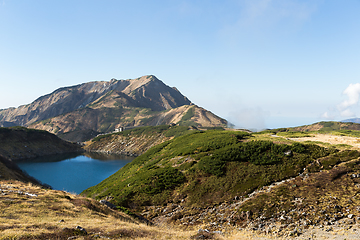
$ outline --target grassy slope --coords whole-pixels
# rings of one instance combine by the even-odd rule
[[[183,202],[190,206],[209,206],[230,199],[236,196],[245,196],[254,190],[270,183],[298,175],[304,167],[318,158],[323,157],[335,152],[335,149],[326,149],[313,144],[302,144],[298,143],[288,144],[275,144],[270,141],[261,140],[257,142],[255,137],[243,132],[225,131],[199,131],[176,138],[154,147],[99,184],[84,191],[85,195],[100,198],[111,195],[114,203],[132,208],[142,208],[140,206],[165,204],[169,202]],[[293,151],[291,155],[287,156],[283,153],[289,150]]]
[[[0,188],[2,193],[0,196],[0,240],[17,239],[39,239],[97,239],[101,238],[114,239],[189,239],[191,235],[195,235],[196,231],[180,231],[174,228],[165,228],[148,226],[121,212],[112,210],[96,201],[61,191],[49,190],[43,189],[37,186],[16,181],[0,181]],[[84,228],[86,232],[76,229],[77,226]]]

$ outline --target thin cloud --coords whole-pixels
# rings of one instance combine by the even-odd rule
[[[229,115],[228,119],[230,123],[234,124],[236,128],[243,128],[253,130],[262,130],[266,128],[265,119],[269,114],[268,112],[264,111],[260,108],[244,108],[234,111],[230,112]]]
[[[335,118],[335,116],[331,113],[327,111],[328,112],[323,113],[321,116],[322,119],[331,120]]]
[[[351,118],[356,117],[356,114],[349,109],[346,109],[340,113],[341,117],[346,118]]]
[[[237,26],[248,26],[253,27],[254,25],[261,26],[267,26],[270,24],[272,25],[284,20],[289,21],[303,22],[311,17],[316,10],[318,6],[322,1],[310,1],[288,0],[239,0],[238,3],[240,7],[240,16],[237,23]]]
[[[179,14],[184,15],[191,15],[198,14],[200,13],[200,9],[191,2],[180,2],[177,9]]]
[[[234,22],[224,26],[219,33],[220,37],[224,38],[228,42],[233,43],[240,39],[243,34],[265,34],[269,31],[271,31],[275,28],[282,28],[283,31],[292,31],[310,19],[311,17],[316,11],[323,0],[304,1],[296,0],[238,0],[237,2],[238,12],[239,10],[238,17]]]

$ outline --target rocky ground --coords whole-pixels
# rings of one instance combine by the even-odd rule
[[[138,156],[142,154],[150,148],[165,141],[171,139],[159,133],[159,134],[148,135],[134,136],[126,136],[114,134],[109,136],[112,139],[107,139],[104,141],[101,139],[98,141],[87,142],[84,148],[86,151],[103,153],[120,154],[131,156]]]
[[[317,220],[311,220],[310,212],[303,212],[296,208],[286,212],[281,212],[270,218],[263,216],[255,218],[251,218],[251,212],[240,212],[241,206],[246,202],[252,200],[261,194],[271,192],[273,189],[285,184],[292,185],[297,179],[289,179],[284,181],[278,182],[254,192],[246,198],[240,198],[236,197],[230,202],[225,202],[215,206],[204,209],[195,207],[191,208],[184,207],[180,204],[169,204],[166,206],[152,206],[142,213],[142,216],[152,219],[155,223],[159,225],[172,223],[177,225],[179,224],[190,229],[198,227],[199,239],[201,239],[202,233],[218,234],[230,239],[238,239],[236,236],[246,239],[343,239],[360,239],[360,206],[357,208],[359,213],[354,213],[348,208],[339,207],[337,214],[330,215],[330,211],[324,211],[316,212]],[[295,200],[301,201],[299,198]]]
[[[187,227],[198,227],[200,236],[202,232],[220,234],[231,239],[238,239],[235,235],[243,239],[360,239],[360,174],[355,170],[349,171],[349,168],[344,168],[346,164],[359,165],[360,159],[355,159],[349,162],[340,164],[329,170],[312,173],[305,169],[304,173],[294,178],[289,179],[274,183],[261,189],[257,190],[245,197],[236,197],[230,201],[221,203],[207,208],[186,207],[186,198],[166,206],[150,206],[141,214],[145,217],[151,219],[157,224],[170,223]],[[318,136],[315,141],[325,138],[333,144],[342,144],[344,140],[348,144],[352,141],[357,141],[357,139],[347,139],[340,140],[331,136]],[[291,193],[285,195],[283,191]],[[243,209],[252,209],[247,211]]]
[[[329,170],[322,170],[318,172],[311,172],[306,170],[300,176],[271,184],[244,197],[240,196],[207,208],[187,207],[185,198],[181,199],[166,206],[150,206],[143,210],[142,216],[153,221],[156,225],[172,225],[181,226],[187,229],[198,229],[198,233],[193,239],[215,238],[214,236],[222,236],[228,239],[351,239],[360,239],[360,172],[344,170],[344,162]],[[311,137],[291,139],[299,141],[313,141],[331,144],[346,144],[357,150],[360,146],[358,138],[319,134],[315,134]],[[101,147],[107,151],[118,149],[125,152],[126,147],[132,148],[132,144],[139,145],[134,139],[123,137],[123,139],[114,139],[110,145]],[[138,140],[145,144],[153,142],[151,138]],[[351,164],[359,165],[360,159],[354,159]],[[291,194],[283,194],[284,189]],[[267,210],[262,207],[269,206]],[[258,212],[256,208],[262,208]]]

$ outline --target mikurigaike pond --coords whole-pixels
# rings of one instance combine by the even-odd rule
[[[64,190],[73,193],[79,194],[84,190],[99,183],[103,180],[108,177],[133,160],[135,158],[121,155],[114,155],[102,154],[86,153],[84,154],[71,154],[51,156],[22,160],[16,162],[20,168],[31,176],[35,178],[57,190]]]

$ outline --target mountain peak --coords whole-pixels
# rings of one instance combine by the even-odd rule
[[[133,91],[142,87],[150,83],[161,84],[165,86],[166,86],[164,83],[153,75],[147,75],[134,79],[129,80],[130,82],[130,83],[123,91],[124,93],[129,94]]]
[[[127,127],[146,125],[152,125],[167,124],[172,122],[173,116],[165,117],[163,110],[169,110],[176,109],[183,106],[190,106],[191,101],[178,90],[170,87],[153,75],[147,75],[134,79],[118,80],[114,78],[108,81],[93,81],[69,87],[60,88],[51,93],[41,97],[30,104],[14,109],[10,109],[0,110],[0,126],[11,126],[15,125],[28,126],[49,131],[58,134],[74,131],[92,130],[98,132],[105,132],[113,130],[115,126],[119,125]],[[222,126],[226,124],[219,120],[217,116],[213,118],[212,114],[197,110],[180,109],[174,113],[178,122],[182,119],[182,115],[184,111],[188,112],[187,117],[187,124],[193,124],[191,121],[202,126],[207,126],[209,121],[210,126]]]
[[[109,81],[94,81],[72,86],[59,88],[51,93],[40,97],[30,104],[24,105],[17,108],[7,109],[0,110],[0,126],[12,126],[14,125],[27,126],[35,122],[51,118],[59,115],[68,113],[85,107],[99,100],[112,91],[121,92],[127,99],[125,102],[133,101],[133,107],[138,107],[149,108],[156,111],[161,111],[170,108],[186,105],[191,103],[185,96],[166,85],[154,75],[146,75],[135,79],[119,80],[113,78]]]

